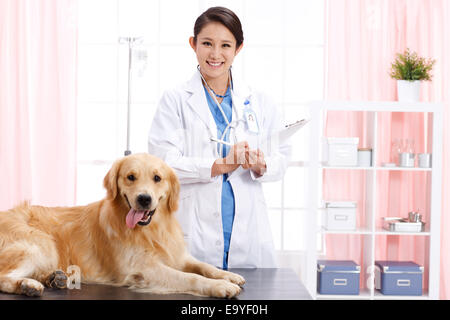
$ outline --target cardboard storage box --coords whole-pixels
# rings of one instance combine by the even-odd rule
[[[325,149],[325,158],[327,158],[326,164],[329,166],[357,166],[358,162],[357,149],[359,141],[359,137],[347,138],[328,137],[324,139],[326,140]]]
[[[409,261],[375,261],[375,283],[376,289],[380,290],[381,293],[385,295],[422,295],[422,281],[424,268],[416,263]]]
[[[360,266],[353,261],[347,260],[317,260],[317,290],[319,294],[342,295],[359,295],[360,275]]]
[[[328,230],[356,230],[356,211],[357,203],[350,201],[328,201],[330,202],[325,202],[326,212],[324,227]]]

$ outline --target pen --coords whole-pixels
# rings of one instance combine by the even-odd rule
[[[211,137],[210,140],[221,144],[229,146],[233,146],[234,145],[230,143],[222,140],[217,139],[213,137]]]
[[[305,119],[301,119],[303,120],[296,121],[295,123],[290,123],[292,124],[285,125],[285,128],[288,128],[296,125],[305,121]]]

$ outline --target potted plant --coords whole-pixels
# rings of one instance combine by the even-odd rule
[[[415,102],[419,101],[420,93],[420,85],[421,81],[430,81],[432,76],[431,71],[436,60],[421,58],[415,51],[411,53],[408,47],[404,53],[398,53],[394,62],[392,63],[390,77],[397,79],[398,101]]]

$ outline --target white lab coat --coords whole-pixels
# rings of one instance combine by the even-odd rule
[[[199,72],[196,72],[191,80],[173,90],[166,91],[163,95],[153,120],[148,139],[148,152],[161,158],[176,171],[181,185],[179,207],[176,216],[182,227],[188,249],[193,257],[221,268],[223,263],[223,249],[224,245],[221,212],[222,175],[211,177],[211,168],[215,160],[219,157],[217,143],[210,140],[210,136],[217,137],[217,128],[213,117],[209,108]],[[229,178],[235,196],[235,213],[229,251],[228,268],[276,267],[275,251],[261,182],[280,180],[284,175],[290,154],[289,144],[279,145],[274,140],[268,145],[263,143],[273,133],[282,128],[281,117],[274,104],[263,94],[253,92],[233,77],[233,119],[243,119],[244,103],[247,99],[256,115],[259,126],[259,134],[249,133],[245,122],[240,121],[235,132],[237,141],[248,141],[250,148],[254,149],[259,148],[264,152],[267,170],[262,177],[256,178],[250,170],[245,170],[240,167]],[[230,141],[234,143],[233,130],[230,135]]]

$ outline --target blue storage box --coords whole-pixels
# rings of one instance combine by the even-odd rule
[[[344,295],[359,295],[360,275],[360,266],[353,261],[345,260],[317,260],[317,289],[319,294]]]
[[[422,281],[424,268],[421,266],[411,261],[375,261],[375,286],[383,295],[422,295]]]

